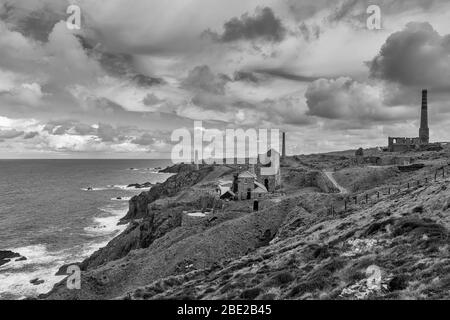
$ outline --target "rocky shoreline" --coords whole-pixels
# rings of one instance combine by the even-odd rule
[[[126,230],[79,264],[82,271],[82,290],[68,290],[63,280],[48,293],[38,298],[43,299],[304,299],[334,299],[403,298],[422,296],[440,298],[445,296],[448,275],[444,266],[450,262],[448,221],[441,213],[449,209],[450,197],[446,181],[425,187],[416,186],[407,193],[392,194],[384,200],[372,205],[365,204],[349,207],[345,213],[329,212],[329,206],[345,197],[320,169],[320,164],[330,162],[337,170],[336,179],[355,194],[377,188],[382,184],[388,185],[410,179],[409,173],[383,174],[372,168],[352,167],[349,157],[320,155],[293,159],[283,166],[284,189],[287,194],[260,201],[260,211],[253,212],[251,201],[232,201],[218,204],[214,198],[207,195],[219,179],[228,178],[235,170],[225,166],[203,166],[198,172],[192,165],[178,165],[161,171],[177,174],[129,200],[129,210],[120,222],[128,225]],[[365,271],[369,265],[376,265],[387,271],[382,278],[387,289],[372,291],[365,286]],[[427,258],[434,263],[419,269],[413,266]],[[416,286],[414,280],[422,277],[429,279],[428,285]],[[205,208],[213,208],[203,215],[191,216],[189,212],[203,212]],[[425,167],[414,174],[428,175],[430,169]],[[362,180],[354,180],[352,173],[357,171]],[[59,274],[65,273],[62,267]]]
[[[0,266],[2,266],[8,263],[13,262],[22,261],[27,260],[27,258],[23,256],[22,256],[18,253],[8,250],[0,250]]]

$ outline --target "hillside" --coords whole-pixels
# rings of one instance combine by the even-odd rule
[[[47,299],[370,299],[450,299],[450,236],[450,172],[434,180],[434,172],[448,160],[448,151],[414,154],[410,156],[426,164],[424,168],[414,172],[402,172],[395,166],[374,167],[365,165],[353,165],[351,155],[324,155],[298,156],[287,159],[282,168],[284,193],[260,202],[260,211],[252,212],[252,201],[217,203],[204,195],[215,181],[230,174],[232,169],[219,166],[205,166],[199,171],[184,169],[164,183],[130,201],[130,211],[125,219],[131,221],[126,231],[81,264],[83,270],[81,290],[68,290],[63,280],[48,294],[40,297]],[[204,217],[191,217],[186,212],[202,210],[205,205],[218,208]],[[329,172],[337,183],[350,193],[341,193],[321,170]],[[346,210],[343,203],[356,196],[360,200],[356,204],[348,202]],[[367,280],[376,276],[376,286]]]

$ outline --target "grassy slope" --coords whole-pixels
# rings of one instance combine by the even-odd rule
[[[219,269],[211,268],[197,270],[157,281],[150,285],[132,291],[122,298],[166,299],[172,298],[213,299],[219,298],[230,299],[246,298],[255,299],[358,299],[367,298],[402,299],[450,299],[450,254],[449,250],[450,198],[449,180],[430,185],[392,196],[374,206],[361,209],[342,217],[320,217],[295,204],[302,199],[291,198],[283,201],[283,205],[291,209],[284,223],[285,231],[268,246],[229,262]],[[372,290],[367,285],[367,267],[375,265],[382,269],[381,290]]]
[[[341,155],[314,155],[289,159],[289,168],[283,168],[284,182],[284,188],[287,194],[276,201],[268,200],[261,204],[262,212],[251,213],[251,202],[233,202],[228,204],[223,212],[216,212],[214,222],[206,218],[194,223],[186,223],[155,240],[148,248],[133,250],[124,257],[83,273],[82,291],[68,291],[63,281],[46,297],[51,299],[122,298],[151,299],[182,298],[203,299],[214,298],[237,299],[298,299],[317,298],[340,299],[351,298],[449,298],[449,223],[450,193],[448,180],[388,196],[375,204],[352,208],[346,213],[339,216],[330,216],[326,208],[341,195],[321,193],[307,185],[302,175],[310,171],[336,167],[342,184],[366,190],[410,179],[415,174],[383,174],[373,183],[372,169],[348,168],[349,159]],[[214,179],[228,173],[225,168],[218,174],[209,176],[207,180],[180,193],[171,199],[181,202],[193,201]],[[366,268],[376,264],[382,271],[382,290],[368,290]],[[431,166],[443,160],[442,155],[433,153],[425,156]],[[359,179],[345,179],[345,170],[368,170],[358,172]],[[429,167],[419,173],[425,174]]]

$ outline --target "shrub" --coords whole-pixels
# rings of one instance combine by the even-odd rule
[[[395,276],[388,284],[388,288],[390,292],[395,291],[402,290],[406,289],[408,284],[407,277],[403,275],[399,275],[401,276]]]
[[[278,285],[283,285],[291,282],[296,278],[289,272],[281,272],[277,274],[271,279]]]
[[[252,288],[243,291],[240,296],[242,299],[249,300],[253,300],[261,293],[261,289],[259,288]]]

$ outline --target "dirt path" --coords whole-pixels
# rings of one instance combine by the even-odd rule
[[[324,173],[328,178],[340,192],[341,194],[345,194],[349,193],[347,189],[342,186],[334,179],[333,172],[325,171],[324,172]]]

